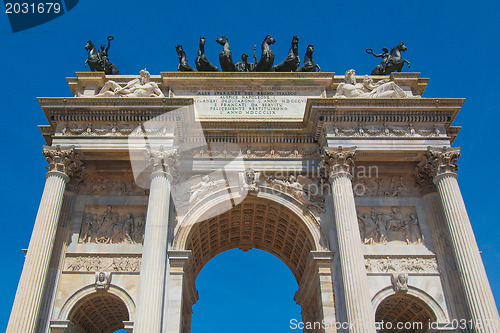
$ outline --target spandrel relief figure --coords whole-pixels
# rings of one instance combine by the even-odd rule
[[[267,182],[271,185],[272,188],[288,193],[301,203],[307,207],[316,209],[320,211],[324,211],[324,207],[323,198],[316,193],[319,192],[319,186],[312,181],[305,177],[301,176],[296,177],[293,175],[288,176],[290,177],[284,179],[276,178],[267,178]]]
[[[220,188],[224,185],[226,185],[226,180],[222,179],[218,180],[211,180],[208,175],[203,176],[198,184],[193,185],[189,191],[189,204],[193,204],[201,200],[210,194],[214,192]]]
[[[164,95],[156,83],[150,81],[150,73],[145,69],[140,71],[140,77],[129,82],[123,87],[114,81],[110,80],[106,82],[104,86],[96,96],[97,97],[126,97],[130,98],[137,97],[164,97]]]

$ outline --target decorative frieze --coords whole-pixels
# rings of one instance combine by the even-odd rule
[[[296,145],[289,147],[282,147],[278,148],[273,146],[261,147],[247,145],[241,149],[237,146],[231,145],[232,146],[219,145],[214,149],[200,148],[192,151],[191,156],[194,158],[233,158],[241,154],[243,158],[289,158],[291,159],[316,156],[319,153],[316,145],[307,148],[303,148]]]
[[[365,265],[367,272],[372,273],[438,273],[438,265],[435,257],[391,257],[369,256],[365,258]]]
[[[97,205],[95,206],[86,206],[84,212],[79,237],[79,243],[91,243],[112,244],[121,243],[140,244],[143,242],[145,226],[145,206],[111,206]]]
[[[65,258],[64,269],[62,270],[69,272],[136,272],[140,271],[141,263],[141,254],[135,255],[97,255],[91,254],[87,255],[81,254],[83,255],[69,255]]]
[[[358,221],[362,244],[385,244],[391,241],[404,241],[408,244],[423,244],[424,239],[421,230],[419,221],[414,207],[358,207]]]
[[[416,183],[415,177],[411,176],[381,176],[379,177],[361,177],[353,179],[353,191],[356,196],[383,197],[420,196],[420,190]]]
[[[446,133],[443,125],[415,125],[410,123],[405,125],[399,125],[385,123],[381,124],[362,124],[361,123],[354,125],[348,125],[344,126],[338,125],[332,125],[329,135],[335,137],[339,137],[380,138],[378,137],[387,138],[395,137],[410,138],[422,138],[446,136]]]
[[[89,174],[84,172],[77,180],[71,181],[68,185],[68,189],[78,194],[87,195],[118,195],[122,196],[143,195],[148,195],[148,190],[138,186],[134,179],[132,174],[128,175],[103,175]]]

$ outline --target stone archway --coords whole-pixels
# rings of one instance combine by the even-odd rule
[[[72,331],[79,332],[108,333],[124,328],[124,322],[129,321],[130,317],[126,304],[118,296],[105,292],[95,292],[84,297],[77,302],[69,313],[68,319],[72,326]]]
[[[331,252],[325,251],[319,240],[321,233],[318,225],[316,230],[311,230],[311,224],[304,221],[305,217],[297,214],[292,206],[266,198],[252,196],[230,209],[216,216],[191,224],[187,223],[178,230],[174,245],[174,251],[169,252],[170,269],[169,284],[174,285],[173,280],[179,279],[179,267],[183,271],[182,293],[179,297],[180,309],[172,312],[180,312],[182,318],[177,319],[181,324],[181,332],[190,332],[191,308],[198,298],[194,281],[204,265],[217,255],[230,249],[239,248],[245,251],[256,248],[273,254],[287,265],[296,279],[299,287],[294,300],[302,307],[303,322],[320,322],[324,319],[335,320],[332,272],[332,264],[333,256]],[[304,332],[329,332],[329,329],[319,328],[312,330],[304,330]]]
[[[384,329],[379,332],[399,332],[418,333],[428,331],[428,325],[430,322],[434,322],[438,319],[435,313],[427,303],[421,299],[413,295],[406,293],[395,293],[385,298],[378,306],[375,315],[376,322],[380,323],[385,322]],[[397,328],[398,323],[406,323],[406,326]]]

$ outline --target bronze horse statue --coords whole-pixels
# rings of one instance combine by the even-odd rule
[[[259,61],[255,67],[254,71],[259,72],[267,72],[271,70],[273,66],[275,56],[270,47],[270,45],[274,44],[276,41],[275,39],[270,36],[272,35],[267,35],[261,45],[261,51],[262,51],[260,60]]]
[[[107,52],[110,46],[110,41],[113,40],[113,36],[107,36],[108,44],[107,49],[104,49],[100,53],[91,40],[88,40],[85,48],[88,52],[88,58],[85,62],[85,68],[88,64],[92,72],[97,71],[103,71],[107,74],[119,75],[120,73],[117,67],[113,64],[109,62],[107,56]]]
[[[204,37],[200,37],[199,50],[198,48],[197,56],[195,60],[196,67],[198,71],[219,71],[219,70],[215,65],[211,64],[205,55],[204,44],[205,46],[205,39]]]
[[[386,75],[391,73],[395,71],[401,72],[402,68],[406,62],[410,68],[410,62],[402,58],[401,52],[406,52],[407,48],[402,41],[396,47],[392,48],[390,54],[387,59],[383,59],[382,63],[374,68],[371,75]],[[373,52],[371,49],[367,49],[366,52],[373,54]],[[380,56],[379,54],[374,56]]]
[[[180,71],[196,71],[189,64],[186,58],[186,55],[182,47],[182,45],[177,45],[176,48],[179,60],[179,64],[177,70]]]
[[[237,70],[236,66],[232,58],[232,54],[228,40],[228,39],[225,35],[221,37],[216,39],[216,42],[223,46],[222,50],[219,54],[219,59],[222,71],[227,72],[236,72]]]
[[[296,71],[299,72],[315,72],[317,67],[320,73],[321,69],[319,65],[315,63],[313,57],[314,47],[311,43],[307,48],[304,59],[304,64]]]
[[[295,72],[300,64],[300,59],[298,53],[298,47],[299,37],[295,35],[294,35],[291,43],[291,47],[289,50],[288,55],[285,60],[277,65],[273,66],[273,71],[278,72],[291,72],[289,71]]]

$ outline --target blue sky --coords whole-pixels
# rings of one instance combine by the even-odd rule
[[[421,72],[421,76],[431,78],[424,97],[463,97],[467,99],[454,125],[464,126],[454,145],[463,147],[459,165],[459,181],[495,297],[500,301],[500,230],[498,226],[498,147],[496,142],[500,115],[499,89],[498,85],[500,41],[500,4],[496,1],[346,1],[302,2],[290,0],[230,2],[224,1],[196,2],[166,1],[148,2],[87,0],[81,2],[70,12],[46,24],[15,34],[11,33],[6,14],[0,14],[0,37],[2,42],[0,91],[4,138],[1,168],[3,216],[1,249],[4,269],[0,279],[0,331],[5,330],[23,263],[22,248],[27,248],[45,179],[45,162],[41,153],[41,146],[44,142],[36,126],[47,122],[36,100],[40,96],[71,96],[65,79],[78,71],[85,71],[83,64],[86,58],[85,43],[89,38],[97,44],[104,43],[107,35],[115,35],[109,54],[110,60],[117,65],[122,74],[137,74],[145,67],[153,74],[177,69],[175,45],[182,44],[193,67],[200,35],[207,38],[205,49],[209,59],[216,64],[220,47],[214,39],[223,35],[228,35],[235,60],[243,53],[252,53],[254,44],[259,45],[266,34],[272,34],[277,41],[273,48],[278,63],[286,56],[292,36],[296,33],[300,38],[300,54],[302,58],[308,44],[315,44],[314,58],[323,70],[340,74],[353,67],[360,74],[368,74],[377,63],[376,59],[364,52],[367,47],[379,52],[384,45],[390,49],[402,40],[409,47],[404,57],[412,63],[411,71]],[[234,250],[216,257],[201,273],[197,283],[202,300],[194,307],[193,332],[209,332],[209,327],[218,327],[213,331],[224,332],[215,320],[227,324],[228,332],[285,332],[288,325],[276,319],[297,316],[300,311],[292,300],[296,287],[293,276],[279,260],[268,254],[255,250],[245,253]],[[245,323],[249,320],[259,320],[260,329],[256,330]],[[227,291],[223,297],[211,298],[217,288]],[[224,272],[222,279],[215,279],[216,272]],[[205,321],[210,316],[215,316],[212,322]],[[240,315],[234,315],[236,309],[240,309]]]

